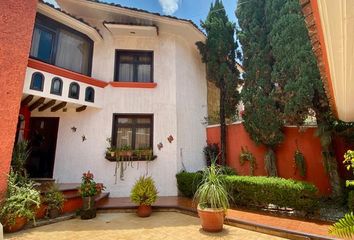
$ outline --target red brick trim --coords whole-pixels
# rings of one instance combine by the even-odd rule
[[[321,23],[321,20],[319,12],[318,4],[317,0],[299,0],[305,20],[312,46],[312,49],[317,59],[317,63],[321,76],[322,81],[324,85],[325,91],[329,101],[330,106],[334,115],[338,118],[338,114],[335,102],[335,98],[329,64],[328,60],[323,30]]]
[[[84,75],[67,70],[56,66],[52,65],[33,59],[29,58],[28,61],[28,67],[34,68],[38,70],[45,71],[55,75],[68,78],[84,83],[92,85],[98,87],[102,88],[107,87],[108,83],[103,81],[92,78]]]
[[[108,83],[113,87],[122,88],[155,88],[157,85],[157,83],[149,83],[131,82],[112,82]]]

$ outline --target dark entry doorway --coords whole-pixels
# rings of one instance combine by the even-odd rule
[[[31,153],[26,165],[27,172],[31,178],[53,178],[53,172],[57,137],[59,122],[59,118],[49,117],[31,117],[30,122],[30,138],[29,136]]]

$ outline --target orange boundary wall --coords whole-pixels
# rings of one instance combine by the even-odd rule
[[[315,128],[308,128],[303,132],[299,132],[299,128],[295,127],[284,127],[285,139],[283,143],[277,147],[276,151],[278,172],[279,176],[285,178],[289,178],[311,182],[317,186],[321,195],[329,195],[331,192],[330,182],[322,163],[321,149],[320,140],[314,136]],[[264,168],[264,155],[267,149],[263,146],[258,146],[251,140],[242,123],[227,125],[227,165],[235,169],[239,175],[250,175],[249,164],[247,162],[242,166],[240,165],[239,158],[241,151],[241,146],[247,147],[250,152],[252,152],[256,159],[257,167],[255,171],[255,175],[266,175]],[[295,170],[294,155],[296,148],[296,140],[300,150],[304,155],[307,166],[307,174],[305,178],[302,178],[299,173]],[[219,126],[207,128],[207,143],[219,143],[220,135],[220,130]]]
[[[13,0],[0,1],[0,78],[0,157],[0,195],[5,193],[7,186],[7,177],[10,167],[13,146],[15,138],[16,128],[18,120],[19,112],[25,74],[35,18],[37,4],[37,0],[27,0],[23,1]]]

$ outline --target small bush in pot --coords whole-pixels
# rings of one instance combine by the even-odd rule
[[[18,174],[11,170],[8,179],[8,186],[6,196],[1,203],[0,208],[0,218],[1,222],[4,226],[5,232],[14,232],[22,229],[29,219],[34,219],[35,213],[40,204],[40,193],[36,190],[32,181],[23,178],[19,178]],[[21,181],[18,180],[21,179]]]
[[[47,206],[47,211],[49,218],[55,218],[59,216],[63,207],[65,199],[63,193],[59,191],[57,187],[53,185],[44,193],[43,202],[43,204]]]
[[[131,196],[130,194],[131,201],[139,205],[138,208],[137,214],[141,217],[146,217],[150,216],[152,211],[151,206],[157,199],[157,196],[158,192],[155,185],[154,181],[151,177],[141,176],[136,182],[131,191]]]
[[[87,173],[83,173],[82,178],[82,180],[79,191],[83,200],[83,207],[81,211],[81,219],[91,219],[95,217],[96,217],[95,198],[98,195],[102,192],[105,188],[103,184],[97,183],[94,180],[94,176],[89,170]]]
[[[204,231],[211,232],[217,232],[222,231],[223,227],[224,219],[226,210],[229,206],[229,197],[228,193],[226,189],[224,178],[222,176],[222,168],[218,167],[215,163],[216,159],[211,163],[211,165],[204,170],[202,180],[200,185],[199,185],[195,194],[195,198],[198,202],[198,214],[201,220],[202,227]]]

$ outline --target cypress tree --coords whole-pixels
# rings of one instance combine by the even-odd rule
[[[315,116],[318,124],[317,134],[320,138],[323,152],[323,159],[331,181],[333,196],[341,195],[340,181],[331,143],[331,124],[333,120],[320,76],[316,61],[298,0],[256,0],[252,1],[244,0],[239,2],[237,14],[239,18],[241,30],[240,37],[243,49],[247,74],[245,89],[243,96],[246,110],[250,108],[245,115],[245,125],[252,138],[256,142],[269,146],[269,140],[260,138],[261,134],[272,139],[277,136],[277,141],[273,141],[274,146],[282,141],[280,130],[284,124],[302,125],[309,116]],[[260,60],[254,56],[262,52],[264,56],[266,67],[271,73],[264,78],[269,90],[264,94],[259,96],[260,89],[264,89],[264,83],[257,80],[258,68],[254,68]],[[255,109],[260,106],[264,107],[259,102],[265,103],[265,99],[274,107],[273,112],[269,112],[269,108]],[[256,115],[261,117],[253,117],[258,111],[263,112]],[[271,123],[272,119],[278,123]],[[263,115],[270,115],[268,118]]]
[[[268,150],[265,156],[265,169],[268,175],[273,176],[277,176],[276,160],[275,158],[274,149],[279,143],[283,141],[284,136],[282,130],[283,124],[280,111],[275,100],[272,96],[274,89],[274,85],[271,81],[271,75],[273,60],[268,39],[269,27],[266,17],[265,6],[265,0],[240,0],[238,3],[237,15],[241,29],[238,34],[243,51],[243,63],[246,70],[244,77],[244,86],[241,95],[245,110],[243,115],[245,128],[255,143],[267,146]]]
[[[202,58],[202,60],[206,65],[208,79],[214,83],[220,90],[220,109],[219,114],[221,129],[221,161],[222,165],[225,165],[226,157],[226,119],[235,114],[236,109],[236,105],[238,101],[238,95],[237,88],[239,76],[239,72],[236,66],[237,43],[235,40],[235,24],[230,22],[226,14],[222,1],[216,0],[214,4],[211,4],[210,10],[205,21],[200,24],[205,31],[207,36],[206,42],[198,42],[196,43]]]

